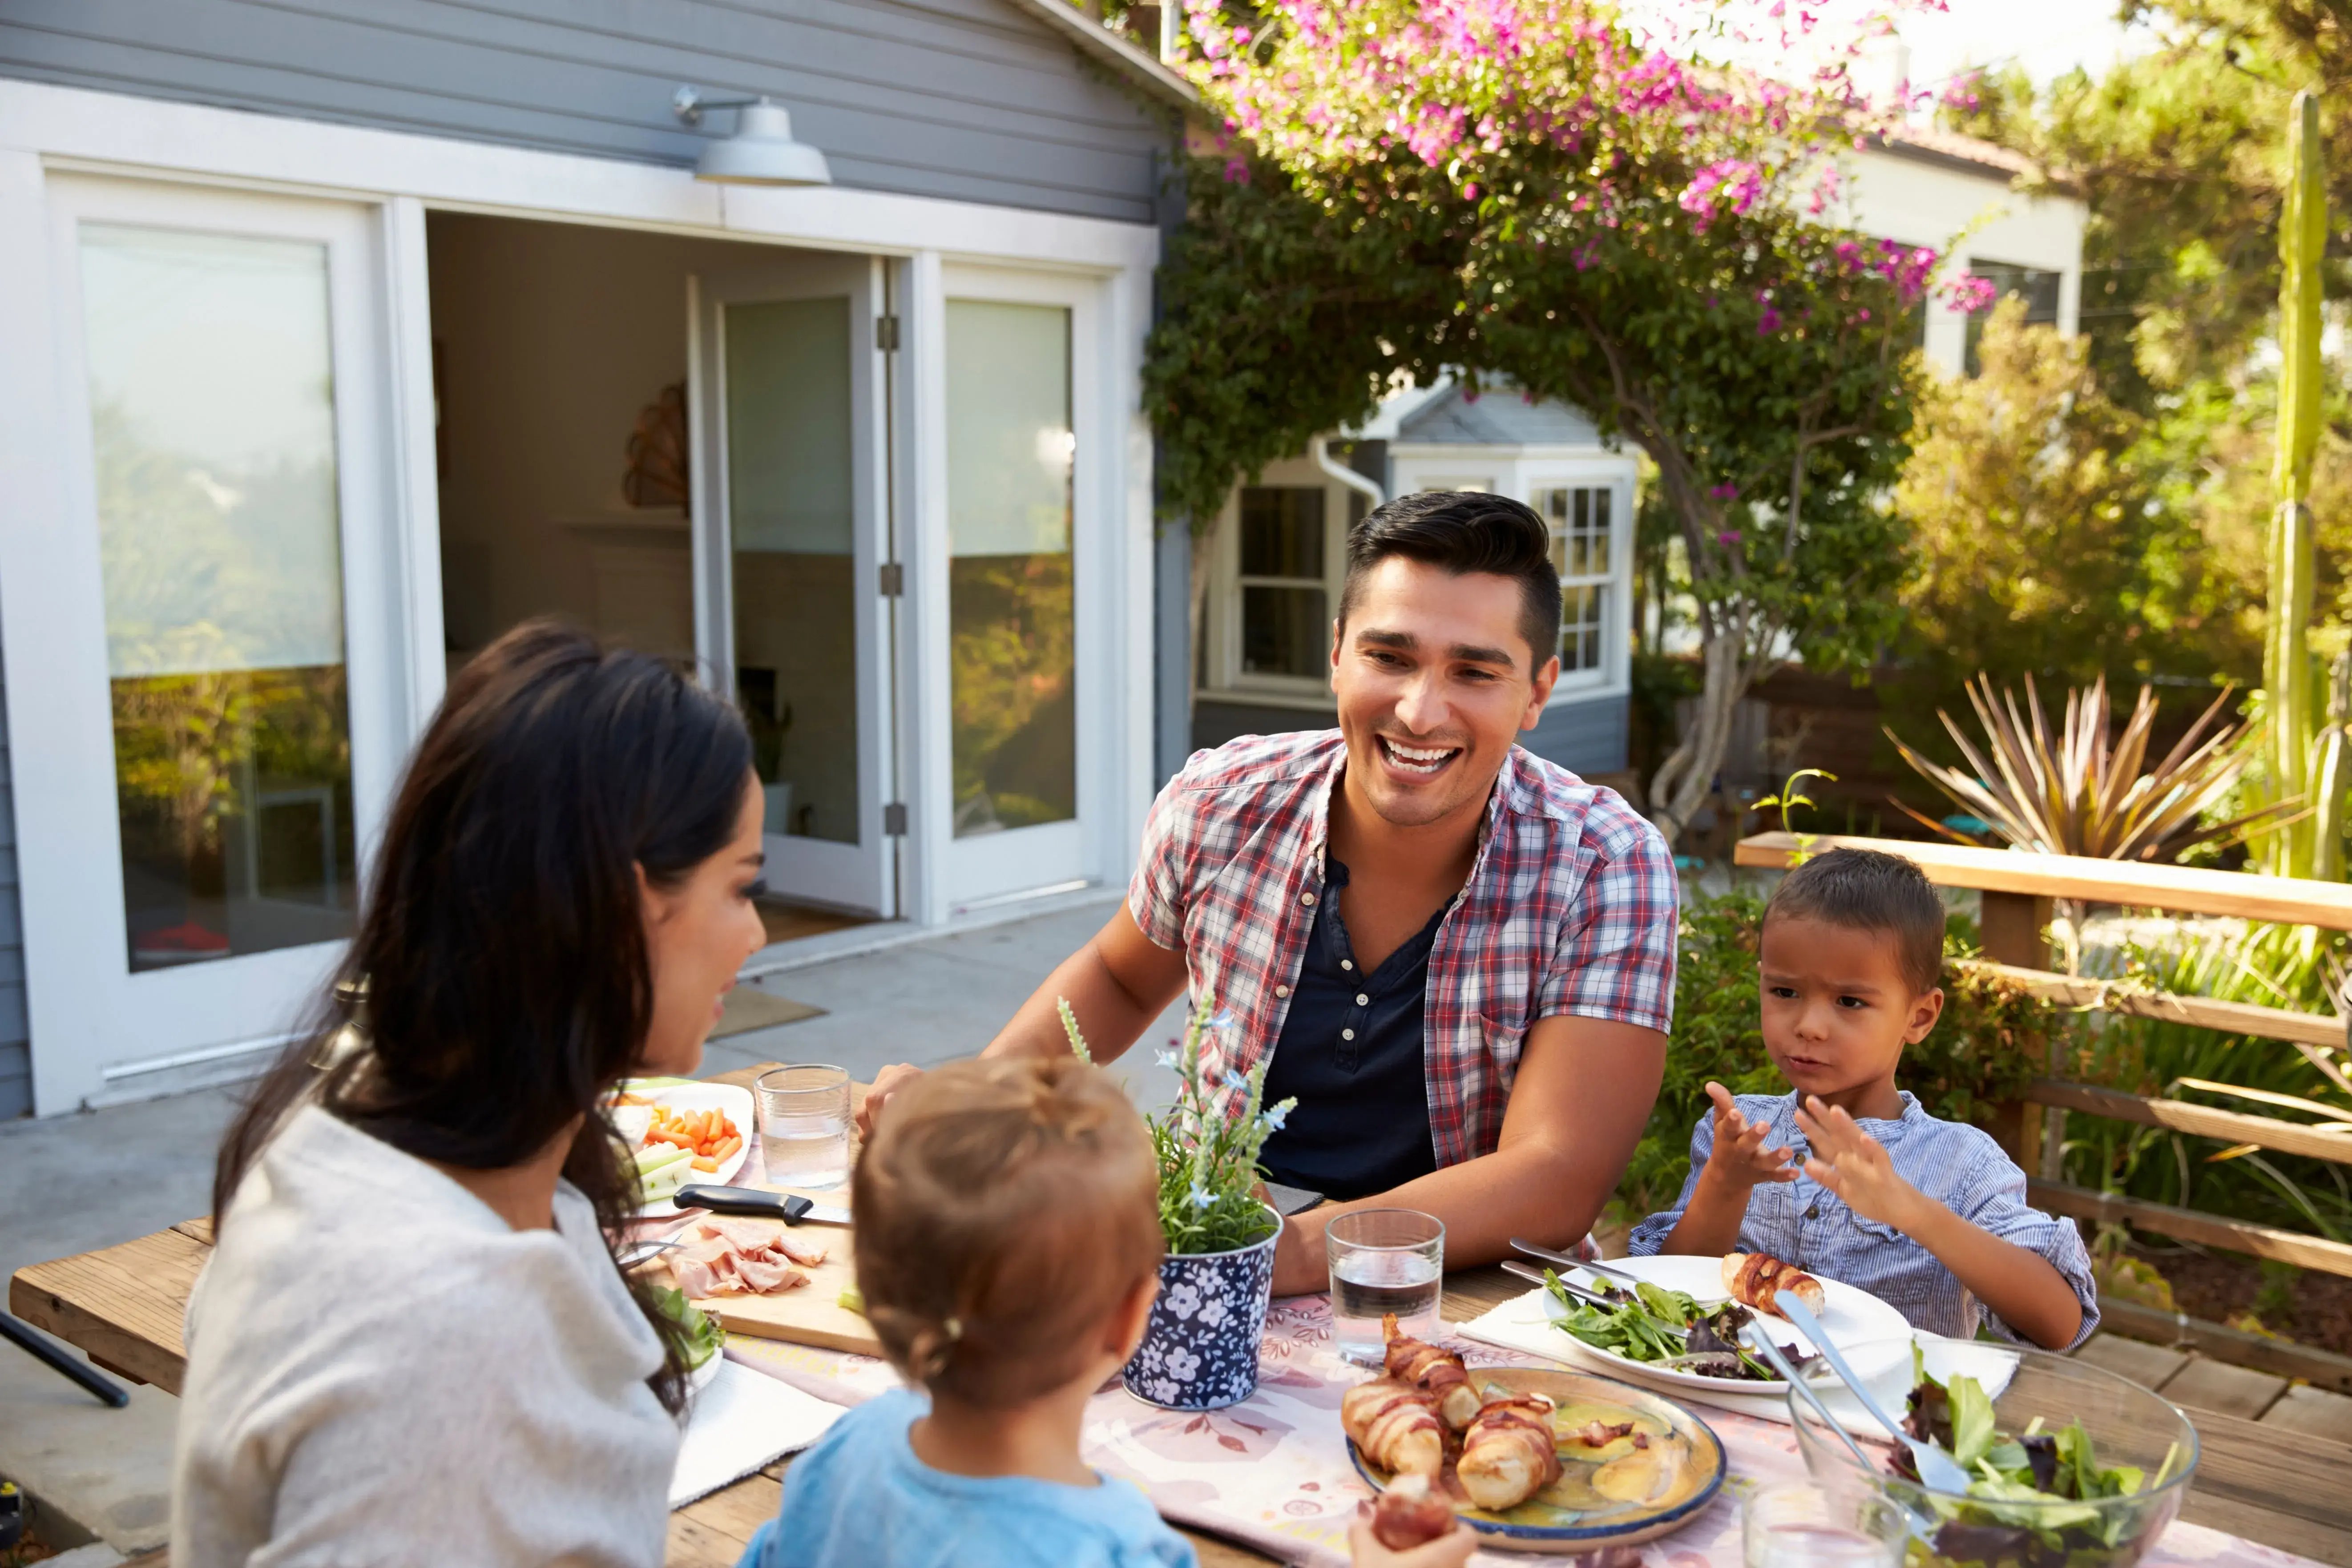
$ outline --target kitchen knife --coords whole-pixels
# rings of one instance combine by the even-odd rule
[[[820,1205],[804,1196],[752,1188],[691,1184],[679,1188],[671,1197],[679,1209],[702,1208],[717,1212],[780,1220],[790,1226],[805,1220],[845,1226],[852,1222],[848,1209],[835,1205]]]

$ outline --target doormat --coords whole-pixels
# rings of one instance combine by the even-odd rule
[[[822,1016],[826,1010],[771,994],[745,983],[725,994],[723,1016],[707,1037],[718,1039]]]

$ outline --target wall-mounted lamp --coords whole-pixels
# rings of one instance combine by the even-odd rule
[[[697,178],[710,182],[776,186],[826,185],[833,181],[823,152],[793,139],[789,111],[764,96],[747,98],[706,98],[693,86],[679,87],[672,100],[673,112],[685,125],[699,125],[705,110],[733,109],[738,111],[736,130],[730,136],[708,142],[698,163]]]

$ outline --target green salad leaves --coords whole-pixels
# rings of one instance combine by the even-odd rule
[[[1747,1309],[1731,1300],[1703,1309],[1692,1296],[1643,1280],[1629,1293],[1605,1282],[1588,1288],[1612,1303],[1604,1307],[1570,1294],[1556,1272],[1546,1270],[1547,1289],[1567,1310],[1555,1326],[1586,1343],[1638,1363],[1673,1364],[1694,1374],[1737,1380],[1779,1382],[1778,1373],[1751,1356],[1738,1342],[1739,1331],[1750,1319]],[[1797,1355],[1800,1364],[1811,1358]]]
[[[1924,1355],[1914,1346],[1915,1384],[1905,1425],[1912,1436],[1944,1448],[1972,1477],[1965,1500],[1932,1493],[1927,1498],[1940,1521],[1932,1537],[1937,1561],[2000,1568],[2055,1563],[2080,1568],[2136,1559],[2139,1538],[2169,1517],[2154,1500],[2179,1457],[2176,1443],[2152,1479],[2137,1465],[2101,1465],[2091,1436],[2079,1418],[2053,1432],[2038,1417],[2016,1436],[1999,1431],[1991,1397],[1976,1379],[1960,1373],[1940,1382],[1926,1372]],[[1907,1450],[1895,1450],[1895,1472],[1916,1484],[1919,1479]],[[2114,1500],[2143,1497],[2149,1500],[2141,1506],[2099,1506]]]
[[[663,1314],[677,1322],[684,1331],[687,1348],[687,1363],[689,1371],[699,1369],[719,1352],[727,1335],[718,1321],[692,1305],[680,1290],[662,1288],[655,1291],[656,1303]]]

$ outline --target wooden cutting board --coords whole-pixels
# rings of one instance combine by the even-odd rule
[[[853,1237],[851,1227],[805,1221],[794,1229],[795,1238],[824,1246],[828,1253],[823,1264],[801,1269],[809,1276],[809,1284],[785,1291],[761,1295],[730,1293],[696,1300],[693,1305],[719,1321],[729,1332],[877,1356],[884,1354],[866,1318],[838,1304],[843,1292],[855,1288]],[[780,1233],[783,1226],[741,1216],[725,1216],[729,1225],[748,1225]],[[839,1204],[845,1195],[837,1192],[813,1195],[823,1202]]]

